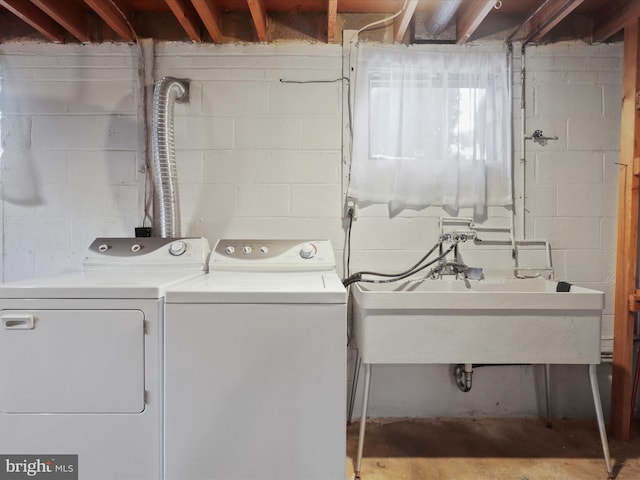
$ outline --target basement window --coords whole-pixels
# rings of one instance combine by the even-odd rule
[[[417,209],[433,205],[445,207],[455,213],[461,207],[472,207],[480,217],[488,205],[512,205],[510,140],[509,129],[510,122],[506,59],[505,53],[486,54],[427,52],[405,47],[394,48],[359,46],[356,74],[351,175],[349,193],[361,203],[386,203],[392,216],[405,208]]]

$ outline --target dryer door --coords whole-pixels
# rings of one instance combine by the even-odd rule
[[[138,413],[144,410],[144,314],[138,310],[1,310],[0,316],[0,413]]]

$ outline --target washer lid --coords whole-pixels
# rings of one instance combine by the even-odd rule
[[[223,303],[268,303],[272,304],[303,303],[321,303],[346,304],[347,298],[347,292],[335,271],[313,272],[226,272],[212,272],[195,280],[182,283],[168,290],[166,296],[166,303],[218,304]]]

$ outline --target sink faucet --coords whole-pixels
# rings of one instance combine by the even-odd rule
[[[467,278],[467,272],[468,268],[465,264],[458,262],[449,262],[445,259],[441,260],[433,270],[431,275],[435,278],[441,278],[446,275],[454,275],[457,279],[461,274],[465,278]]]
[[[435,268],[431,272],[432,278],[441,278],[445,275],[452,275],[456,278],[479,280],[483,278],[483,273],[482,268],[474,267],[468,267],[461,259],[458,247],[460,243],[464,243],[471,239],[475,239],[475,232],[449,232],[441,235],[440,240],[440,260]],[[453,249],[453,261],[449,261],[443,253],[442,245],[445,243],[452,243],[452,248],[446,252],[448,253]]]
[[[432,278],[441,278],[446,275],[452,275],[456,278],[461,278],[465,280],[480,280],[484,278],[482,267],[471,267],[459,262],[452,262],[442,261],[432,270]]]

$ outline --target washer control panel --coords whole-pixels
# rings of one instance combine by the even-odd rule
[[[335,269],[335,258],[331,243],[327,240],[309,240],[237,239],[223,239],[218,241],[211,255],[209,266],[210,270],[228,270],[261,271],[267,270],[280,271],[289,271],[330,270]]]
[[[210,250],[208,242],[205,238],[166,238],[152,237],[114,238],[98,238],[92,242],[83,258],[82,265],[84,269],[119,268],[163,268],[167,267],[206,270],[208,257]]]

